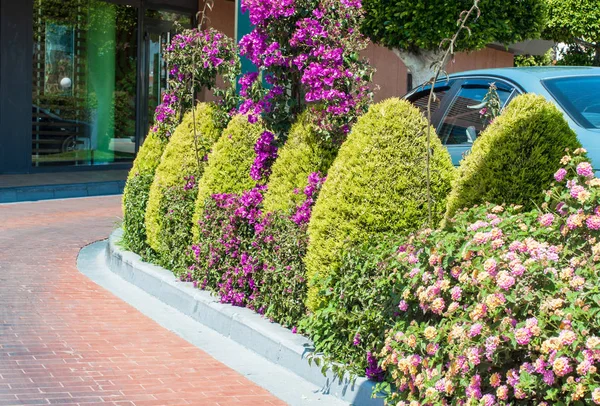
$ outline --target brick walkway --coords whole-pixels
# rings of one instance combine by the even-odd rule
[[[120,218],[120,196],[8,205],[0,205],[0,405],[42,404],[195,405],[227,405],[284,404],[266,391],[143,315],[89,280],[76,270],[76,258],[80,247],[107,237]]]

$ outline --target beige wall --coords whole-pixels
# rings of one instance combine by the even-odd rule
[[[407,81],[408,71],[406,67],[394,53],[386,48],[371,43],[362,54],[369,59],[371,63],[376,69],[373,79],[374,84],[379,87],[375,94],[375,100],[380,101],[387,98],[402,96],[408,92],[407,85]],[[449,63],[446,72],[451,73],[469,70],[500,67],[513,67],[513,53],[490,48],[487,48],[476,52],[457,54],[455,60]],[[413,83],[413,87],[419,85],[418,83]]]

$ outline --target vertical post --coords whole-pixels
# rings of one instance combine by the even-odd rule
[[[243,13],[241,9],[241,0],[236,0],[235,27],[235,38],[238,43],[244,35],[248,34],[254,29],[249,19],[248,13]],[[249,72],[256,71],[256,67],[245,57],[241,56],[241,73],[244,74]]]
[[[6,0],[0,0],[0,151],[0,173],[28,173],[32,171],[31,164],[32,142],[32,98],[33,58],[32,54],[33,44],[33,0],[20,1]]]

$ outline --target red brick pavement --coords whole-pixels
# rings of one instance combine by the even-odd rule
[[[81,247],[108,236],[117,223],[121,212],[119,196],[96,198],[0,205],[0,405],[49,404],[180,405],[224,405],[285,404],[266,391],[143,315],[135,309],[93,283],[76,269],[76,257]]]

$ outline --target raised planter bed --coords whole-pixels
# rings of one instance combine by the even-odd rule
[[[106,251],[106,263],[111,271],[130,283],[140,288],[166,304],[247,348],[272,362],[289,370],[309,382],[321,387],[323,392],[355,405],[376,406],[383,405],[383,400],[370,398],[374,383],[364,378],[358,378],[351,384],[347,379],[340,383],[330,372],[325,376],[321,373],[321,368],[315,365],[309,365],[307,358],[313,346],[310,340],[262,317],[251,310],[220,303],[217,298],[206,292],[193,287],[192,283],[181,282],[168,270],[142,261],[138,255],[124,250],[118,246],[123,231],[119,229],[110,236]]]

